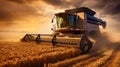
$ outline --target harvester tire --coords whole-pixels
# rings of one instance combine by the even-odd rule
[[[85,54],[89,52],[92,47],[92,43],[85,34],[84,36],[82,36],[80,43],[80,50],[83,52],[80,54]]]

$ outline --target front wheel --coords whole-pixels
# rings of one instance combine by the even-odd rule
[[[84,36],[82,36],[80,43],[80,48],[82,52],[82,54],[85,54],[89,52],[92,47],[92,43],[85,34]]]

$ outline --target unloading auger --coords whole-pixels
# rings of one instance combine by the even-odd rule
[[[26,34],[21,40],[22,42],[26,42],[35,41],[39,44],[39,43],[44,42],[52,43],[53,47],[54,46],[57,44],[64,44],[79,45],[79,47],[83,54],[84,53],[88,53],[92,47],[93,45],[93,44],[89,37],[95,38],[99,35],[100,31],[99,33],[99,28],[100,24],[104,29],[106,26],[106,22],[101,19],[98,19],[98,18],[94,16],[97,13],[92,10],[86,7],[81,7],[79,8],[72,9],[66,10],[65,11],[65,12],[56,13],[53,19],[52,18],[52,23],[53,25],[51,29],[53,32],[53,34]]]

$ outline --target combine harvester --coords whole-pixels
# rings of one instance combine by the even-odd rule
[[[71,9],[69,10],[65,10],[65,12],[56,13],[54,17],[51,22],[53,25],[51,29],[53,32],[53,34],[26,34],[21,40],[22,42],[26,42],[35,41],[39,44],[41,42],[48,42],[52,43],[53,47],[54,46],[57,44],[63,44],[68,45],[66,44],[75,45],[79,45],[79,49],[83,52],[81,53],[88,53],[92,47],[93,46],[93,42],[91,41],[89,37],[93,37],[93,38],[97,37],[97,34],[98,36],[100,30],[99,28],[100,24],[104,29],[106,26],[106,22],[102,20],[97,18],[94,15],[97,13],[92,10],[86,7],[80,7],[82,8]]]

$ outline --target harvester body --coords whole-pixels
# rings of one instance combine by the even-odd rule
[[[80,50],[82,50],[82,53],[88,53],[90,49],[91,49],[93,44],[89,38],[88,37],[94,34],[96,35],[99,31],[99,26],[101,25],[104,29],[106,26],[106,22],[94,16],[97,13],[92,10],[86,7],[82,7],[80,8],[65,10],[65,12],[56,13],[53,19],[52,20],[52,25],[53,25],[51,29],[53,32],[53,34],[27,34],[23,37],[22,41],[27,42],[31,41],[35,41],[39,44],[41,42],[51,42],[54,47],[57,44],[64,44],[79,45]],[[67,35],[67,39],[66,37]]]

